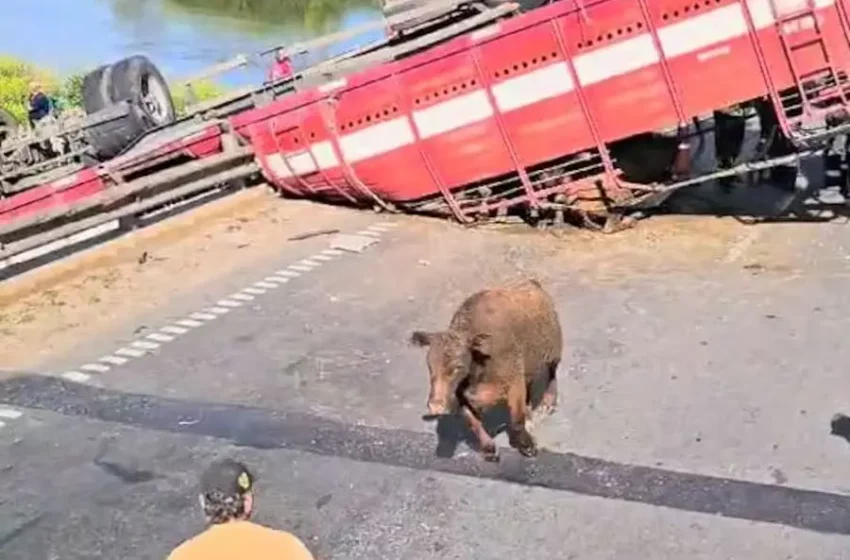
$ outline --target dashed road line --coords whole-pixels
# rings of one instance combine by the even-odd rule
[[[203,325],[203,323],[199,321],[191,319],[183,319],[185,320],[176,321],[176,324],[184,327],[195,328],[199,327]]]
[[[122,347],[112,353],[122,356],[127,356],[132,358],[136,358],[144,356],[147,352],[140,350],[132,348]]]
[[[169,342],[173,341],[175,337],[157,332],[158,333],[152,333],[146,336],[147,339],[153,340],[159,342]]]
[[[107,355],[100,358],[100,361],[113,365],[122,365],[130,360],[124,357],[111,355]]]
[[[200,321],[210,321],[216,319],[216,315],[208,313],[200,312],[189,314],[189,318]]]
[[[87,382],[91,377],[89,374],[82,373],[77,371],[71,371],[63,374],[62,373],[62,377],[66,379],[74,382],[83,383]]]
[[[110,368],[108,365],[97,363],[89,363],[82,365],[79,369],[90,372],[99,373],[104,373],[110,370]]]
[[[159,343],[142,340],[138,341],[134,341],[129,345],[133,347],[145,350],[154,350],[160,347]]]
[[[313,255],[289,265],[216,302],[202,311],[192,313],[182,319],[176,320],[141,339],[129,343],[100,358],[95,362],[83,364],[76,369],[62,373],[60,377],[78,383],[91,382],[93,374],[102,374],[135,358],[140,358],[183,335],[237,309],[261,296],[343,255],[360,252],[362,248],[355,251],[333,248],[334,242],[331,247],[322,250]],[[367,236],[375,240],[361,245],[365,247],[378,241],[381,235],[399,224],[394,222],[379,222],[360,231],[354,235]],[[3,414],[4,409],[0,408],[0,418],[7,418]]]

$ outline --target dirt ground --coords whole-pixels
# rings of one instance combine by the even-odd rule
[[[36,368],[48,358],[66,352],[81,342],[188,294],[198,292],[211,282],[280,254],[290,236],[339,226],[354,215],[362,218],[364,212],[277,198],[264,188],[245,191],[103,245],[40,270],[0,284],[0,369],[18,371]],[[484,227],[485,234],[503,236],[507,243],[520,247],[532,242],[555,262],[563,258],[587,273],[588,281],[615,281],[637,271],[662,268],[672,270],[739,260],[754,252],[757,238],[775,226],[745,226],[730,218],[658,216],[641,222],[634,228],[611,236],[579,230],[538,231],[522,225]],[[417,223],[428,218],[403,218],[415,229]]]

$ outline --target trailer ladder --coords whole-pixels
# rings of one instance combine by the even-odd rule
[[[777,107],[777,111],[781,109],[787,124],[786,134],[792,138],[800,135],[795,132],[804,121],[812,118],[822,112],[814,107],[815,97],[818,104],[839,100],[844,108],[848,103],[841,80],[831,60],[821,25],[818,21],[815,0],[805,0],[805,8],[793,12],[780,15],[776,8],[776,0],[770,0],[770,5],[776,30],[786,58],[799,98],[799,102],[786,107]],[[800,72],[800,52],[815,45],[819,46],[823,57],[823,65],[813,70]],[[813,23],[810,31],[814,36],[804,40],[792,40],[789,35],[801,31],[807,18]],[[814,89],[805,86],[808,82],[826,78],[826,85]],[[842,26],[846,40],[846,29]]]

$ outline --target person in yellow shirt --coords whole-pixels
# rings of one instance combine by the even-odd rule
[[[266,559],[285,560],[315,560],[303,542],[290,533],[271,529],[249,521],[254,509],[254,476],[243,464],[230,458],[213,462],[201,476],[201,489],[200,502],[208,523],[207,529],[198,535],[182,543],[168,556],[168,560],[235,560],[239,559],[262,560]]]

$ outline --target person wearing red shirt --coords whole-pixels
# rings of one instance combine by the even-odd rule
[[[267,82],[273,82],[282,79],[291,77],[293,74],[293,69],[290,57],[289,56],[284,49],[279,49],[275,55],[275,60],[268,72],[267,77]]]

